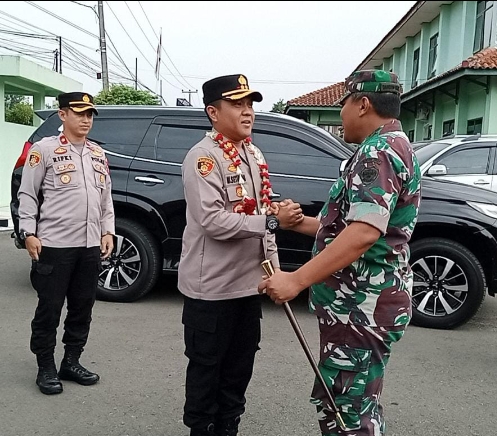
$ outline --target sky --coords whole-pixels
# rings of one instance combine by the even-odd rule
[[[147,89],[160,95],[164,105],[175,106],[177,98],[189,100],[192,106],[202,107],[202,83],[214,77],[229,74],[243,74],[247,76],[250,88],[263,93],[263,102],[254,104],[255,110],[268,111],[280,100],[284,102],[344,80],[378,44],[416,2],[412,1],[340,1],[274,2],[270,1],[222,2],[161,1],[139,2],[112,1],[102,3],[110,81],[135,86],[133,75],[137,77],[137,89]],[[84,91],[95,95],[103,89],[103,81],[96,78],[96,72],[101,70],[101,60],[97,1],[28,2],[12,1],[0,4],[0,55],[21,55],[48,68],[53,69],[53,52],[59,45],[55,37],[62,37],[62,74],[82,83]],[[155,72],[159,35],[162,35],[160,78],[156,79]],[[42,39],[39,35],[45,35],[51,39]]]

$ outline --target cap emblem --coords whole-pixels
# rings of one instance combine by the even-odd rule
[[[248,90],[249,89],[247,80],[245,76],[241,75],[240,75],[238,79],[238,82],[241,84],[240,89],[244,90]]]
[[[90,101],[90,100],[89,96],[85,94],[82,98],[82,99],[85,103],[89,103]]]

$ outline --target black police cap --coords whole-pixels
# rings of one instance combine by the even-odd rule
[[[98,116],[98,112],[94,105],[93,100],[93,96],[87,93],[79,92],[70,92],[68,93],[63,93],[58,96],[57,99],[59,103],[59,108],[70,108],[74,111],[79,113],[84,111],[91,110]]]
[[[250,89],[246,76],[241,74],[236,74],[234,75],[227,75],[214,78],[204,83],[202,88],[203,90],[203,101],[205,106],[207,106],[213,102],[220,99],[229,100],[238,100],[250,95],[254,101],[261,102],[263,98],[259,92]]]

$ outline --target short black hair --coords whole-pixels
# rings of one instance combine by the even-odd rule
[[[365,97],[370,101],[376,113],[383,118],[397,118],[400,116],[401,108],[401,102],[399,94],[387,92],[354,92],[348,97],[354,101],[357,101]]]

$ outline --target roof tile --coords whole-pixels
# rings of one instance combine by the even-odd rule
[[[290,100],[286,104],[287,107],[323,107],[338,106],[338,103],[345,92],[344,82],[339,82],[334,84]],[[425,83],[432,82],[449,74],[464,68],[473,69],[497,69],[497,47],[488,47],[476,53],[465,60],[454,68],[446,72],[434,77]]]

